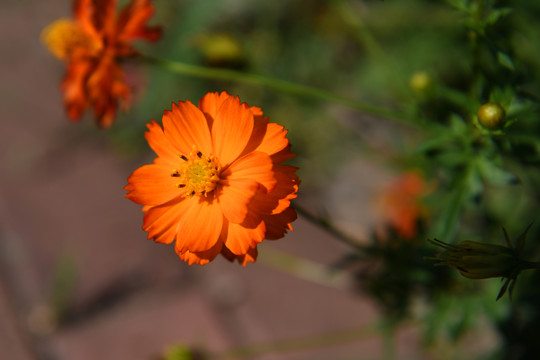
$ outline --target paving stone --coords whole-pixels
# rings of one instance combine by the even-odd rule
[[[102,314],[79,325],[61,331],[53,336],[52,342],[55,353],[61,359],[91,360],[158,359],[170,346],[182,344],[204,348],[210,351],[220,351],[227,347],[228,341],[224,331],[215,320],[210,306],[204,298],[197,294],[174,291],[158,291],[149,293],[143,293]]]
[[[0,350],[0,358],[4,359],[23,360],[36,360],[35,354],[31,351],[32,347],[29,343],[31,341],[25,331],[21,329],[19,320],[17,319],[11,301],[4,285],[0,278]]]

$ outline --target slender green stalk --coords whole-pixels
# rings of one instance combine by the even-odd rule
[[[540,269],[540,262],[536,262],[522,261],[520,264],[520,269],[523,270],[536,269]]]
[[[272,248],[266,247],[264,252],[260,253],[258,257],[258,261],[271,267],[289,274],[295,277],[313,282],[319,284],[343,290],[352,290],[354,286],[355,281],[353,277],[349,272],[329,266],[283,252]]]
[[[314,214],[308,210],[295,202],[294,207],[297,212],[309,221],[317,225],[335,237],[342,242],[360,251],[365,250],[360,243],[355,239],[349,236],[336,227],[327,219],[322,218]]]
[[[239,347],[213,356],[212,359],[221,360],[253,357],[271,353],[280,353],[305,350],[338,345],[353,342],[360,341],[373,336],[380,335],[376,326],[365,326],[363,327],[326,333],[302,338],[292,339],[263,344]]]
[[[395,333],[396,329],[394,324],[383,324],[382,338],[383,346],[383,360],[392,360],[396,359],[395,340]]]
[[[141,54],[142,59],[149,63],[176,74],[211,79],[228,80],[263,86],[279,91],[293,95],[311,98],[318,99],[343,105],[361,112],[405,123],[412,124],[414,120],[408,115],[398,111],[386,109],[363,102],[334,94],[324,90],[283,80],[261,75],[253,74],[227,69],[213,68],[195,65],[187,64],[155,57],[145,54]]]

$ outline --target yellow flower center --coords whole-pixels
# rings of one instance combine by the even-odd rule
[[[179,168],[170,175],[179,179],[178,187],[186,190],[184,197],[190,197],[194,195],[206,195],[210,192],[215,189],[216,185],[219,180],[220,166],[216,164],[214,157],[209,157],[194,148],[188,158],[184,155],[179,155],[182,162]]]
[[[50,52],[60,59],[64,59],[72,53],[75,49],[80,48],[91,51],[95,51],[99,49],[100,45],[99,41],[88,34],[74,21],[67,19],[59,19],[50,24],[42,31],[41,36],[42,40],[48,48]]]

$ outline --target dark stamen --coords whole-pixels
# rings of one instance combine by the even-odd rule
[[[199,150],[196,155],[200,158],[202,157],[202,154]]]
[[[183,184],[179,184],[178,187],[181,188],[185,187],[187,185]]]
[[[185,161],[187,161],[188,160],[186,156],[182,155],[180,155],[180,158]]]

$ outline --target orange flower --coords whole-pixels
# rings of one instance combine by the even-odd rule
[[[155,11],[150,0],[132,0],[117,14],[116,8],[117,0],[76,0],[74,7],[74,20],[60,19],[51,24],[42,31],[42,39],[52,53],[60,59],[67,61],[67,73],[61,85],[66,109],[70,120],[77,121],[88,107],[92,108],[99,126],[107,128],[112,125],[119,105],[125,106],[130,99],[132,91],[125,81],[124,73],[118,63],[120,58],[136,55],[136,51],[132,46],[132,41],[136,39],[155,41],[161,36],[161,30],[157,27],[149,27],[145,24]]]
[[[231,261],[236,259],[243,265],[256,260],[258,243],[265,239],[277,239],[283,237],[297,216],[289,201],[296,197],[299,181],[295,173],[298,168],[280,164],[292,157],[286,130],[263,116],[262,110],[240,102],[239,98],[223,93],[209,93],[200,100],[198,108],[189,101],[172,104],[172,111],[165,111],[162,120],[164,128],[154,121],[147,125],[146,139],[158,156],[152,164],[139,167],[128,179],[126,197],[143,206],[144,215],[143,228],[154,241],[168,244],[176,240],[175,249],[180,258],[190,264],[194,263],[203,265],[211,261],[220,253]]]
[[[417,224],[418,220],[425,216],[425,209],[421,204],[421,198],[429,192],[423,179],[417,172],[409,172],[399,176],[386,187],[378,199],[378,208],[385,225],[389,226],[400,236],[405,239],[413,239],[417,233]]]

